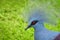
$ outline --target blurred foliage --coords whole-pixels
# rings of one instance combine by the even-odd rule
[[[36,0],[35,1],[33,0],[29,1],[31,0],[27,1],[29,0],[0,0],[0,40],[34,40],[33,35],[33,31],[34,31],[31,27],[31,30],[25,31],[26,25],[27,27],[27,22],[24,21],[25,19],[23,15],[25,13],[23,13],[25,9],[25,8],[29,8],[28,5],[32,7],[33,7],[33,5],[29,5],[29,4],[33,4],[35,2],[36,5],[36,2],[41,4],[42,5],[48,3],[46,2],[51,2],[51,3],[48,8],[49,9],[51,9],[53,6],[55,10],[58,11],[59,14],[60,6],[60,0],[40,0],[36,1]],[[56,29],[60,29],[58,28],[60,24],[60,23],[58,23],[58,27]],[[53,29],[55,28],[51,28],[49,29]],[[48,26],[47,24],[46,26]],[[33,2],[32,3],[32,1],[33,1]],[[58,31],[59,31],[60,30],[58,30]]]

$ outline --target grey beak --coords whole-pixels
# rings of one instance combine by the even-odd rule
[[[24,29],[26,30],[32,26],[30,25],[26,28]]]

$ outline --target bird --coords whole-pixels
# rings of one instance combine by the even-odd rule
[[[49,14],[51,13],[47,13],[44,11],[42,11],[38,9],[32,11],[28,21],[28,27],[25,28],[25,30],[26,30],[32,27],[34,28],[34,40],[60,40],[60,32],[53,31],[49,30],[46,28],[45,28],[44,24],[45,22],[48,23],[55,25],[57,23],[56,20],[58,19],[52,20],[51,17],[52,19],[51,14],[53,13]]]

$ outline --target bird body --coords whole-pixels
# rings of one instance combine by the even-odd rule
[[[55,38],[59,33],[46,31],[47,32],[42,31],[44,32],[35,32],[35,34],[34,39],[37,40],[54,40]],[[59,40],[60,40],[60,39],[59,38]]]
[[[34,35],[34,39],[37,40],[54,40],[56,37],[57,36],[60,34],[59,32],[55,32],[47,29],[45,28],[44,27],[42,24],[38,24],[38,26],[35,26],[39,28],[35,28]],[[59,40],[60,40],[60,39],[59,38]]]
[[[45,22],[54,24],[57,23],[55,21],[52,21],[52,19],[50,19],[50,17],[51,15],[47,15],[46,13],[43,12],[40,12],[40,11],[35,11],[35,12],[33,12],[33,14],[30,16],[30,18],[29,18],[29,24],[28,27],[26,29],[30,28],[32,25],[34,29],[34,40],[60,40],[60,32],[51,31],[51,30],[49,30],[44,27],[44,24]],[[51,21],[50,21],[51,20]]]

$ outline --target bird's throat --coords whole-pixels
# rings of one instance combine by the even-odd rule
[[[37,32],[38,32],[41,31],[39,32],[47,30],[44,26],[43,24],[39,24],[35,26],[34,30]]]

